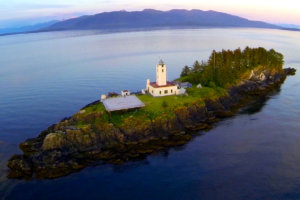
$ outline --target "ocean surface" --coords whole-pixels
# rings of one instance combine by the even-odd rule
[[[115,33],[106,34],[90,31],[41,33],[0,37],[0,199],[38,199],[113,199],[117,200],[128,199],[190,199],[300,199],[300,32],[260,29],[189,29],[187,30],[170,30]],[[207,60],[212,50],[243,48],[247,46],[273,48],[285,55],[285,67],[293,67],[298,69],[298,74],[287,79],[280,89],[254,104],[242,109],[236,116],[217,123],[211,131],[201,132],[184,146],[171,148],[149,157],[141,161],[129,162],[123,165],[101,165],[90,167],[68,176],[52,180],[8,180],[6,177],[8,170],[6,166],[7,161],[12,155],[21,153],[17,145],[26,139],[35,137],[43,130],[66,116],[70,116],[87,104],[100,98],[100,95],[110,91],[119,92],[124,89],[135,91],[145,88],[146,78],[155,79],[155,65],[161,57],[168,66],[168,80],[176,79],[185,65],[192,65],[195,60]]]

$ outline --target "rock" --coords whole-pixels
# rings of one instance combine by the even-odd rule
[[[64,135],[60,133],[51,133],[47,135],[43,142],[42,149],[45,150],[49,150],[63,148],[66,142],[65,143]]]
[[[88,148],[89,150],[95,148],[100,147],[100,136],[95,133],[90,127],[85,128],[87,129],[79,130],[67,130],[65,136],[65,141],[66,145],[65,146],[71,147],[81,151],[86,151]]]
[[[125,119],[123,124],[119,127],[122,132],[124,133],[124,137],[130,141],[131,141],[142,140],[140,139],[146,138],[151,135],[151,121],[144,118],[136,119],[132,118],[134,117],[130,117]]]
[[[204,122],[206,121],[208,117],[207,108],[204,106],[199,106],[194,104],[194,105],[189,106],[188,110],[189,114],[189,122],[192,123],[196,124],[200,122]]]
[[[215,115],[217,117],[219,117],[219,114],[224,112],[225,111],[226,111],[222,104],[221,104],[219,100],[207,100],[205,101],[206,107],[208,112],[212,112],[214,116]]]
[[[264,73],[260,73],[259,77],[259,81],[263,81],[267,78],[266,77]]]
[[[79,114],[83,114],[87,111],[83,109],[84,110],[80,110],[79,113]]]
[[[296,69],[292,68],[285,68],[284,71],[285,74],[288,75],[295,75],[296,73]]]
[[[14,155],[8,162],[7,166],[11,169],[8,175],[8,178],[31,178],[33,171],[32,172],[33,168],[32,163],[29,158],[26,157],[21,155]]]

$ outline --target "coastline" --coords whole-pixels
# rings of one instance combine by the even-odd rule
[[[260,96],[266,95],[269,91],[283,83],[287,75],[295,73],[292,69],[285,69],[284,73],[278,73],[269,78],[265,81],[248,81],[240,85],[231,88],[228,92],[228,96],[213,100],[205,100],[205,106],[199,106],[195,105],[191,106],[187,109],[182,109],[174,111],[177,118],[163,121],[153,121],[145,127],[140,124],[129,121],[128,127],[120,129],[113,126],[101,127],[115,136],[120,132],[126,133],[127,138],[119,143],[114,142],[106,145],[95,144],[89,140],[90,144],[71,148],[65,145],[60,148],[49,149],[47,150],[43,149],[43,142],[47,136],[55,130],[55,125],[50,126],[47,130],[43,131],[37,138],[30,139],[20,145],[24,155],[17,155],[12,157],[9,161],[8,165],[11,170],[9,176],[11,178],[30,178],[33,176],[39,178],[55,178],[66,175],[79,170],[87,166],[95,164],[100,160],[111,163],[120,164],[129,160],[139,159],[149,154],[163,149],[167,147],[182,145],[190,140],[195,131],[206,129],[213,123],[217,121],[221,118],[232,116],[237,110],[248,102],[255,99]],[[137,134],[147,131],[149,133],[136,138]],[[84,107],[85,108],[97,103],[95,102]],[[71,119],[69,118],[64,118],[61,122]],[[90,139],[93,136],[89,135]]]
[[[1,33],[0,36],[1,37],[9,36],[22,35],[34,34],[43,33],[64,32],[77,31],[92,31],[97,33],[98,34],[107,34],[122,33],[141,32],[145,31],[146,32],[153,31],[174,30],[178,30],[209,29],[246,29],[253,28],[258,29],[277,30],[288,31],[299,32],[300,30],[300,29],[294,28],[287,28],[283,27],[277,28],[267,28],[240,26],[188,26],[177,26],[179,27],[165,26],[167,27],[162,27],[142,28],[129,28],[109,29],[103,29],[105,30],[99,29],[85,29],[59,30],[37,30],[22,32]]]

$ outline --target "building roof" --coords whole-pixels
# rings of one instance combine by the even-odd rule
[[[138,108],[144,107],[146,105],[138,99],[135,95],[130,95],[132,96],[117,97],[109,98],[104,100],[103,103],[105,107],[108,112],[124,110]]]
[[[162,59],[161,58],[158,64],[161,65],[165,66],[164,65],[164,63]]]
[[[182,87],[190,87],[193,85],[191,83],[187,82],[183,82],[179,83],[179,86]]]
[[[150,85],[155,88],[167,87],[171,86],[175,86],[175,84],[171,82],[167,82],[167,84],[165,85],[160,86],[156,84],[158,83],[155,82],[151,82]]]

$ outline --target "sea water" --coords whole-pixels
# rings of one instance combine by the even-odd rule
[[[122,165],[112,165],[108,164],[89,167],[65,177],[52,180],[8,180],[6,177],[8,170],[6,166],[7,161],[12,155],[22,153],[17,146],[26,139],[36,137],[44,129],[63,118],[71,115],[87,104],[100,98],[100,95],[109,92],[119,92],[125,88],[133,92],[146,88],[146,79],[155,80],[155,65],[162,58],[168,67],[168,79],[173,80],[179,76],[182,68],[186,65],[191,66],[195,60],[207,60],[213,49],[217,50],[243,48],[247,46],[273,48],[285,55],[285,67],[293,67],[300,70],[300,32],[260,29],[188,29],[186,30],[169,30],[114,33],[104,33],[92,31],[59,32],[18,35],[0,37],[0,199],[167,199],[300,199],[300,75],[288,77],[282,87],[257,103],[241,110],[237,115],[217,123],[212,130],[200,133],[184,146],[171,148],[140,161],[126,163]]]

